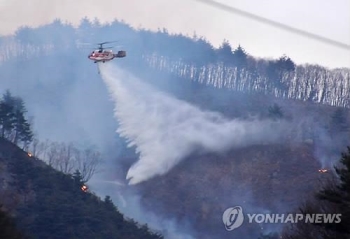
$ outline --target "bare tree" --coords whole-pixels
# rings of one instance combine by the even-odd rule
[[[22,149],[29,152],[33,157],[38,158],[39,158],[44,161],[47,161],[47,156],[48,150],[50,146],[51,142],[47,139],[46,140],[42,142],[36,137],[34,137],[31,143],[25,148]]]
[[[97,151],[88,148],[82,151],[78,150],[79,149],[75,150],[76,168],[80,172],[84,182],[86,182],[90,180],[94,174],[98,172],[98,167],[99,165],[102,161],[101,154]]]
[[[29,148],[30,153],[35,157],[37,157],[37,152],[38,146],[40,143],[40,141],[36,138],[34,138]]]
[[[55,142],[49,144],[47,154],[47,161],[48,165],[53,167],[53,168],[57,169],[58,163],[58,157],[59,147],[59,143]]]
[[[81,149],[77,147],[72,143],[67,144],[62,142],[51,142],[47,140],[41,143],[36,137],[30,145],[30,152],[33,156],[42,160],[55,169],[60,171],[66,174],[71,174],[77,170],[81,173],[84,182],[89,181],[98,171],[98,167],[102,160],[101,154],[96,150],[91,148],[87,148]]]
[[[36,157],[44,159],[48,158],[47,157],[48,151],[50,146],[50,142],[47,138],[46,141],[42,142],[40,142],[37,149],[37,154],[36,152],[37,156]]]
[[[59,146],[58,165],[58,170],[59,170],[64,173],[69,174],[71,174],[72,173],[74,168],[75,168],[75,159],[73,153],[76,149],[72,143],[68,144],[61,143]]]

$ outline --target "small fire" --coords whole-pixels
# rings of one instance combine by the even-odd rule
[[[32,157],[32,154],[29,152],[27,153],[29,157]]]
[[[329,170],[325,169],[319,169],[318,171],[321,173],[325,173]]]
[[[88,191],[88,187],[85,185],[84,184],[81,188],[82,191],[87,192]]]

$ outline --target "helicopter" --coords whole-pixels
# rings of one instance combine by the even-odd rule
[[[91,52],[88,57],[89,59],[94,61],[94,63],[101,62],[105,63],[106,62],[114,59],[115,58],[121,58],[126,57],[126,51],[121,50],[116,53],[116,54],[111,50],[105,50],[113,47],[103,47],[104,44],[112,43],[115,41],[110,41],[112,42],[107,42],[97,43],[98,46],[99,44],[99,48]]]

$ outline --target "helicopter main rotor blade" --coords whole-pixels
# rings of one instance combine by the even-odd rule
[[[101,46],[105,44],[116,42],[118,41],[105,41],[107,42],[96,43],[97,45],[101,45]]]

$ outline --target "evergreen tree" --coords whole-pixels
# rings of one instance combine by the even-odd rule
[[[76,184],[77,185],[80,187],[85,183],[83,179],[83,177],[80,172],[81,171],[77,170],[73,173],[72,177],[74,181]]]
[[[274,119],[272,120],[277,120],[283,118],[284,116],[284,114],[281,107],[278,104],[274,103],[273,105],[268,108],[268,117]]]
[[[233,64],[234,60],[233,55],[232,48],[229,42],[225,40],[224,40],[222,44],[218,49],[217,52],[218,56],[218,60],[224,63]]]
[[[33,136],[32,131],[31,133],[30,125],[25,117],[25,114],[27,111],[24,105],[24,103],[22,99],[18,97],[16,97],[13,102],[14,102],[14,137],[13,141],[16,145],[17,144],[19,140],[24,141],[31,141]]]
[[[299,213],[306,214],[330,214],[333,216],[336,214],[341,214],[341,222],[317,223],[312,224],[301,222],[288,226],[283,233],[282,238],[289,239],[320,238],[318,239],[346,239],[350,238],[350,230],[349,226],[350,224],[350,147],[347,147],[347,152],[342,153],[340,161],[341,166],[335,168],[335,172],[338,177],[333,180],[327,181],[327,184],[323,188],[318,191],[312,201],[306,202],[300,209]]]
[[[349,229],[350,221],[350,147],[347,147],[347,152],[342,152],[340,162],[342,166],[340,167],[335,167],[335,171],[339,178],[339,182],[335,187],[329,186],[324,188],[317,194],[317,198],[319,199],[336,205],[336,206],[342,215],[340,223],[336,224],[328,224],[322,225],[327,229],[343,234],[350,236],[350,227]]]
[[[239,45],[233,52],[233,56],[235,65],[239,68],[245,68],[247,65],[247,58],[248,56],[244,49]]]
[[[0,101],[0,119],[1,133],[1,137],[6,138],[8,137],[13,129],[15,124],[14,107],[13,97],[11,95],[9,91],[6,91],[3,97]]]
[[[31,127],[28,121],[25,117],[27,111],[23,101],[20,97],[15,97],[11,95],[10,91],[7,90],[4,94],[0,102],[0,117],[1,137],[6,138],[16,144],[17,144],[21,141],[25,144],[31,143],[33,136],[32,130],[31,132]]]
[[[108,208],[113,210],[117,210],[117,209],[112,200],[111,201],[111,197],[107,195],[104,200],[104,202]]]
[[[269,79],[270,79],[277,89],[281,90],[285,90],[287,86],[286,82],[282,82],[283,75],[287,72],[291,72],[295,70],[295,64],[290,58],[285,55],[284,55],[277,60],[269,62],[269,64],[267,68],[267,75]]]
[[[94,35],[95,35],[95,31],[93,29],[93,25],[91,21],[86,17],[84,17],[80,22],[80,24],[77,33],[79,38],[83,38],[87,41],[88,41],[92,42],[97,40]]]
[[[278,59],[276,63],[276,66],[279,71],[294,71],[295,69],[295,64],[290,58],[285,55],[284,55]]]

